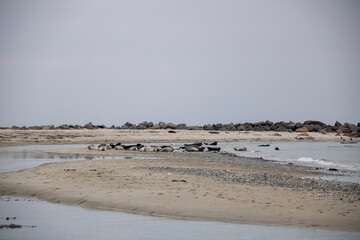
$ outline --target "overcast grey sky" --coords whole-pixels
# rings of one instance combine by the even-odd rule
[[[301,1],[281,0],[216,1],[204,0],[85,1],[79,0],[63,1],[36,0],[28,1],[0,0],[0,126],[55,124],[84,124],[91,121],[95,124],[121,125],[127,121],[138,123],[142,121],[185,123],[189,125],[201,125],[207,123],[253,122],[265,120],[280,121],[302,121],[310,119],[319,120],[332,124],[337,120],[356,123],[360,121],[360,1],[305,0]]]

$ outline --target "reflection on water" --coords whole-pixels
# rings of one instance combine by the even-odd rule
[[[29,227],[24,227],[20,229],[0,229],[0,238],[4,240],[29,239],[43,240],[85,239],[89,240],[96,239],[167,239],[195,239],[199,240],[204,239],[266,239],[270,240],[287,239],[316,239],[320,240],[345,239],[360,239],[360,233],[337,232],[300,228],[237,224],[205,221],[176,220],[165,218],[147,216],[108,211],[101,211],[85,209],[78,207],[54,204],[33,199],[27,199],[11,197],[2,197],[0,200],[0,207],[1,213],[0,220],[0,224],[8,224],[13,223],[28,226],[37,226],[33,228]],[[15,218],[17,219],[6,220],[6,217]]]
[[[0,147],[0,172],[15,171],[27,168],[38,166],[45,163],[58,162],[72,161],[87,160],[96,160],[103,159],[101,160],[124,159],[131,159],[134,157],[124,156],[94,156],[66,155],[59,155],[48,153],[42,152],[43,150],[65,148],[86,148],[86,145],[45,145],[41,146],[27,146],[5,147]]]

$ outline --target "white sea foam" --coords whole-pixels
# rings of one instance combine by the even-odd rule
[[[299,162],[308,163],[310,164],[326,166],[332,166],[347,169],[353,169],[353,166],[337,163],[336,163],[329,161],[321,159],[314,159],[310,157],[300,157],[300,158],[296,160]]]

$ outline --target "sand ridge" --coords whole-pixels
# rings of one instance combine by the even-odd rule
[[[265,132],[227,131],[184,130],[176,130],[175,133],[169,133],[169,131],[164,129],[148,130],[150,129],[142,130],[104,129],[88,130],[89,129],[73,130],[22,130],[0,129],[0,146],[34,145],[43,144],[92,144],[116,142],[128,143],[147,142],[181,142],[204,141],[341,141],[342,136],[337,136],[336,133],[327,133],[325,134],[317,132],[300,133],[294,132],[275,132],[269,131]],[[348,137],[343,138],[350,139]]]

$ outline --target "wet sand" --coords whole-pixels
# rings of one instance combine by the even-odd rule
[[[241,223],[306,227],[350,231],[360,231],[360,189],[358,184],[345,184],[314,180],[306,177],[319,175],[317,171],[298,166],[284,165],[258,159],[244,158],[222,153],[143,153],[111,150],[103,152],[84,149],[59,149],[50,151],[59,155],[74,156],[96,156],[99,160],[87,160],[74,162],[52,163],[25,170],[0,174],[0,194],[5,195],[16,195],[37,197],[51,202],[75,205],[91,208],[112,210],[160,216],[170,216],[176,218],[210,220]],[[117,156],[136,156],[132,159],[106,160],[100,156]],[[136,157],[153,157],[153,159],[136,159]],[[203,140],[198,138],[193,140]]]
[[[303,133],[291,132],[250,132],[232,131],[228,132],[222,131],[188,130],[175,130],[176,133],[171,133],[167,130],[124,130],[108,129],[88,130],[86,129],[78,130],[9,130],[0,129],[0,146],[32,145],[43,144],[92,144],[118,142],[126,143],[149,142],[181,142],[204,141],[341,141],[340,137],[333,133],[324,134],[316,132]],[[343,138],[349,139],[347,136]]]

